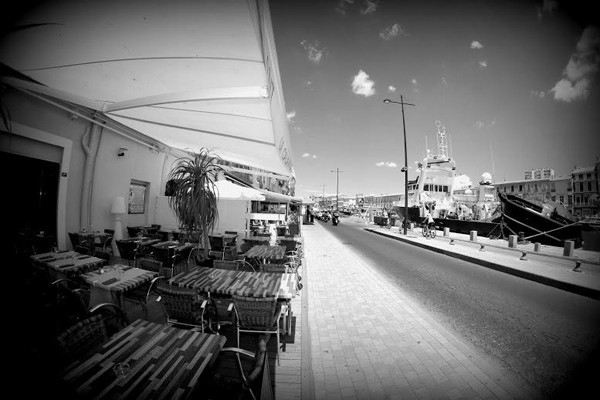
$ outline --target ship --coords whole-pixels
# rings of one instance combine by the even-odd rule
[[[452,232],[468,234],[472,231],[477,231],[479,236],[498,237],[503,236],[499,209],[500,205],[491,176],[488,172],[483,173],[479,186],[473,187],[469,178],[463,175],[457,175],[455,161],[448,153],[448,148],[446,130],[440,121],[436,121],[437,133],[437,153],[433,154],[428,148],[426,158],[417,164],[419,175],[413,180],[408,180],[408,221],[420,224],[429,212],[432,216],[438,229],[448,228]],[[404,194],[399,199],[393,203],[395,212],[404,218]]]
[[[526,240],[543,244],[557,246],[564,246],[564,242],[568,240],[573,241],[576,248],[581,247],[582,244],[583,224],[558,212],[557,208],[550,206],[546,204],[540,205],[514,195],[503,193],[498,194],[501,204],[501,208],[503,227],[508,234],[518,235],[521,240]]]

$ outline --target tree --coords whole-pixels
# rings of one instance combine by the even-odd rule
[[[170,172],[168,179],[173,181],[172,192],[169,198],[169,205],[177,216],[181,227],[185,229],[189,237],[195,237],[198,232],[198,249],[204,249],[204,257],[208,258],[209,242],[208,235],[214,228],[218,220],[218,210],[217,206],[218,198],[215,184],[218,174],[223,172],[223,168],[219,164],[220,158],[205,148],[201,148],[199,152],[190,157],[183,157],[178,159],[174,167]]]

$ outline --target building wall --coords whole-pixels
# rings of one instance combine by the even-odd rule
[[[163,191],[170,164],[175,160],[175,156],[148,150],[150,146],[139,143],[106,129],[102,129],[91,186],[90,225],[81,226],[82,192],[84,185],[84,168],[86,157],[82,143],[82,137],[93,124],[82,117],[75,117],[67,111],[56,106],[8,88],[3,94],[2,103],[9,110],[13,127],[12,134],[3,134],[0,143],[0,150],[35,158],[59,161],[61,173],[59,188],[59,201],[57,212],[57,241],[60,248],[72,248],[67,233],[82,229],[95,230],[112,229],[114,225],[114,218],[110,213],[112,199],[117,196],[129,197],[129,185],[132,179],[148,182],[148,191],[144,215],[123,215],[122,222],[126,238],[126,226],[153,224],[156,195]],[[127,154],[123,157],[118,157],[117,152],[120,147],[128,148]],[[64,191],[62,198],[60,190]]]
[[[599,197],[600,193],[599,182],[600,162],[596,160],[596,164],[585,167],[576,167],[572,172],[573,198],[573,209],[572,213],[577,216],[582,217],[591,216],[600,212],[600,204]]]

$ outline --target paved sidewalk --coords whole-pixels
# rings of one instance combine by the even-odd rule
[[[407,294],[390,284],[373,269],[369,263],[319,225],[303,226],[305,262],[302,296],[302,344],[311,348],[301,348],[302,398],[331,399],[482,399],[535,399],[539,394],[491,360],[480,355],[466,342],[447,330],[429,316]],[[304,373],[311,368],[312,378]]]

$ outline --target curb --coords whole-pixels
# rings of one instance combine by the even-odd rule
[[[312,369],[311,344],[308,311],[308,268],[306,258],[305,256],[302,260],[302,273],[303,289],[301,301],[301,306],[302,310],[301,315],[302,322],[301,357],[301,399],[306,400],[311,400],[315,398],[314,382]]]
[[[528,272],[508,267],[504,265],[487,261],[477,258],[420,243],[397,236],[378,231],[371,228],[363,228],[367,231],[373,233],[429,250],[452,257],[456,258],[482,266],[488,268],[513,275],[522,278],[577,294],[595,299],[600,299],[600,291],[595,289],[584,287],[574,284],[554,279]]]

